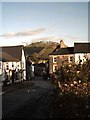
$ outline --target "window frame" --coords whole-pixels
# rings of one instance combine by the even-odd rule
[[[57,65],[53,65],[53,72],[56,72],[57,68]]]
[[[57,63],[57,57],[55,55],[53,58],[53,63]]]

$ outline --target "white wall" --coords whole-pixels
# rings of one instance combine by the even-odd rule
[[[84,56],[86,54],[82,53],[75,53],[75,63],[78,64],[79,62],[79,57],[80,55],[80,59],[82,60],[82,65],[84,61],[85,63],[86,59]],[[88,53],[87,56],[90,60],[90,53]]]
[[[24,71],[23,75],[25,76],[23,76],[26,81],[26,61],[24,51],[22,48],[22,59],[21,57],[22,64],[22,68]]]
[[[2,73],[2,61],[0,61],[0,76]]]
[[[3,64],[3,68],[2,72],[5,68],[6,71],[7,67],[8,64],[8,67],[9,71],[11,68],[11,70],[15,70],[17,67],[19,70],[22,69],[24,70],[23,77],[23,79],[27,80],[26,79],[26,62],[24,52],[23,48],[22,51],[21,61],[17,62],[5,62],[1,63]],[[13,64],[13,68],[12,66]]]
[[[90,59],[90,53],[87,54],[89,59]]]
[[[19,62],[3,62],[3,69],[7,69],[6,68],[8,64],[8,68],[11,69],[15,69],[17,67],[19,69],[21,69],[21,63]],[[12,66],[13,64],[13,68]]]

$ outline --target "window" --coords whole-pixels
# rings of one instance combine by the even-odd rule
[[[57,66],[55,66],[55,72],[57,70]]]
[[[73,61],[73,57],[71,55],[70,60],[71,61]]]
[[[8,64],[7,66],[6,64],[6,70],[10,69],[9,68]]]
[[[14,67],[13,63],[12,66],[13,67]]]
[[[57,70],[57,66],[55,64],[53,67],[53,72],[55,72]]]
[[[57,62],[57,58],[55,56],[53,59],[54,64],[55,63]]]

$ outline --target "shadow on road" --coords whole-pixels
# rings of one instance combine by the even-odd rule
[[[43,77],[37,76],[36,76],[30,81],[34,84],[32,85],[26,85],[24,86],[23,84],[22,90],[20,86],[19,87],[15,89],[5,93],[4,95],[3,93],[2,100],[2,118],[4,119],[15,118],[19,119],[17,118],[27,118],[25,119],[34,118],[49,118],[50,107],[53,97],[54,91],[53,93],[54,86],[50,83],[52,82],[43,79]]]

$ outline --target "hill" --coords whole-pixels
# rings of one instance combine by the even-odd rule
[[[58,43],[56,42],[51,42],[53,41],[45,42],[42,41],[38,42],[33,42],[25,47],[46,47],[46,48],[52,45],[53,46],[54,45],[58,45]]]
[[[24,50],[25,48],[25,53],[28,57],[29,55],[33,61],[36,61],[37,59],[41,60],[39,59],[43,60],[44,59],[45,60],[49,58],[49,54],[53,52],[54,50],[58,45],[58,43],[54,42],[49,41],[51,42],[45,42],[39,41],[41,42],[35,42],[30,44],[26,46],[25,46]]]

